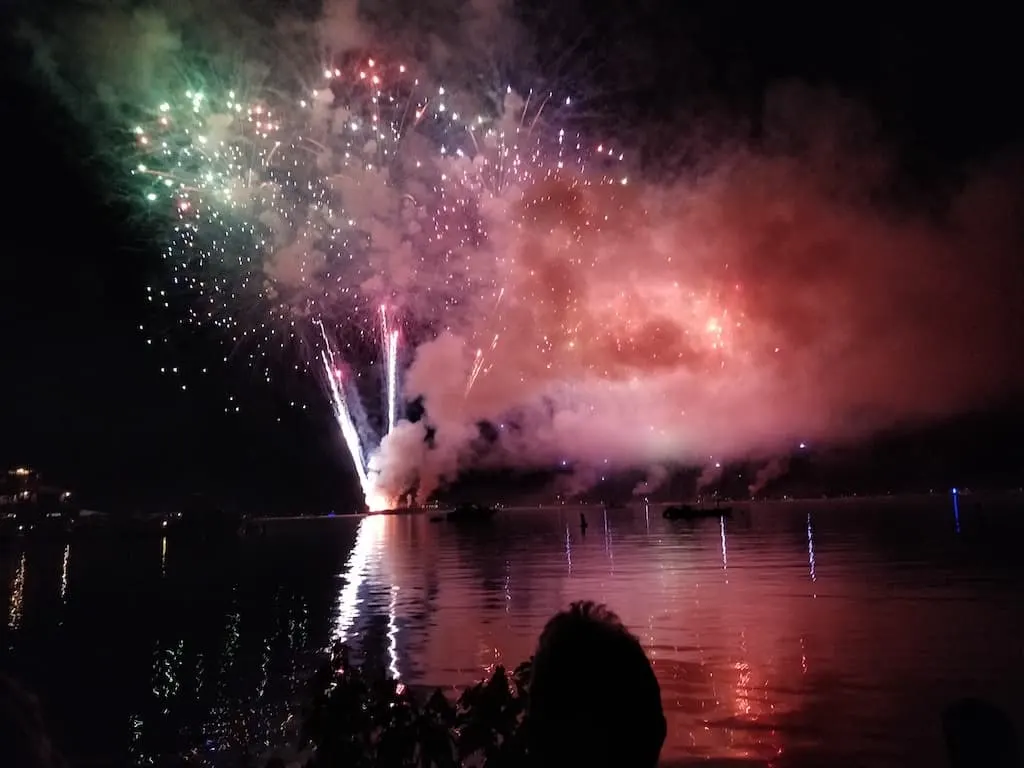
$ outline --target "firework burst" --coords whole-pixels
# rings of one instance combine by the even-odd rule
[[[515,293],[516,248],[508,248],[507,232],[535,223],[529,191],[557,179],[570,190],[579,184],[626,184],[604,170],[622,156],[603,146],[586,149],[580,139],[550,125],[544,112],[552,96],[521,98],[509,89],[500,115],[483,115],[469,109],[472,98],[415,76],[413,68],[368,57],[324,70],[316,87],[295,97],[188,88],[158,104],[134,130],[137,161],[132,171],[148,204],[166,207],[174,219],[165,253],[172,287],[197,297],[187,312],[190,321],[217,326],[234,345],[250,342],[267,353],[283,341],[296,342],[314,359],[371,509],[392,503],[374,491],[370,462],[374,446],[401,420],[400,343],[404,337],[415,343],[458,324],[457,307],[491,312],[465,391],[490,370],[489,356],[502,335],[502,304]],[[364,411],[357,383],[363,362],[351,353],[354,338],[379,339],[383,386],[382,415],[375,425]]]

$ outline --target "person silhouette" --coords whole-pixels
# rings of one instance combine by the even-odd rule
[[[10,766],[20,768],[58,768],[64,764],[49,738],[37,700],[34,696],[13,680],[0,673],[0,766]]]
[[[640,642],[611,610],[589,601],[579,601],[550,619],[542,631],[533,659],[526,724],[526,740],[531,766],[550,768],[577,765],[589,768],[619,767],[654,768],[667,734],[658,681]]]
[[[990,768],[1021,768],[1021,755],[1013,723],[1004,712],[988,702],[979,699],[967,698],[955,702],[943,712],[942,723],[951,768],[967,768],[975,766]]]

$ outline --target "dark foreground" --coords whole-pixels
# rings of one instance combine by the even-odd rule
[[[501,513],[488,526],[433,526],[422,516],[272,523],[265,535],[218,547],[156,538],[121,542],[98,539],[7,544],[0,554],[0,595],[7,607],[0,648],[3,669],[15,670],[40,692],[59,743],[81,763],[190,754],[195,763],[229,764],[237,755],[285,739],[284,721],[305,694],[313,658],[335,637],[350,639],[357,661],[367,658],[411,687],[464,685],[528,658],[544,620],[572,599],[587,597],[608,603],[645,642],[661,681],[669,727],[666,763],[709,757],[780,764],[937,765],[946,761],[940,721],[945,704],[975,694],[1000,705],[1019,726],[1023,713],[1012,682],[1024,648],[1018,630],[1022,570],[1015,564],[1024,522],[1020,505],[961,499],[958,520],[948,501],[797,503],[735,510],[730,520],[665,521],[658,510],[586,511],[589,526],[583,534],[577,509]]]

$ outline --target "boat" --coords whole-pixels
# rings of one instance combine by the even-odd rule
[[[447,522],[462,523],[478,523],[490,521],[497,512],[496,508],[471,503],[459,505],[447,513],[444,518]]]
[[[246,518],[237,512],[226,510],[197,496],[181,510],[161,517],[160,528],[162,534],[200,540],[221,540],[234,538],[243,533]]]
[[[728,506],[724,506],[706,507],[683,504],[667,506],[663,512],[663,518],[670,520],[692,520],[706,518],[731,517],[732,513],[732,507]]]

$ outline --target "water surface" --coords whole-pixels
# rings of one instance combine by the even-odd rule
[[[276,740],[314,653],[339,636],[410,685],[460,686],[528,657],[544,621],[574,598],[607,602],[639,636],[655,662],[669,722],[666,763],[717,758],[788,765],[843,764],[894,766],[943,764],[940,710],[958,696],[981,695],[1006,709],[1020,728],[1024,713],[1014,681],[1024,657],[1020,601],[1024,577],[1018,553],[1024,518],[1021,502],[961,500],[957,515],[948,499],[771,503],[738,512],[731,520],[664,521],[658,509],[584,510],[590,526],[581,532],[578,508],[504,511],[489,526],[459,527],[410,516],[269,523],[266,534],[217,548],[159,539],[5,542],[0,555],[0,586],[9,611],[0,633],[0,664],[37,688],[62,746],[86,765],[131,756],[142,763],[182,754],[197,763],[224,763],[241,744],[252,750]]]

